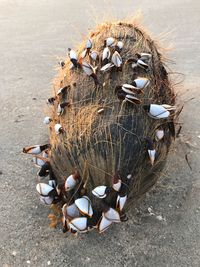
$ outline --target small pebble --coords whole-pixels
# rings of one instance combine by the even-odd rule
[[[17,253],[16,251],[13,251],[12,254],[14,257],[18,254]]]
[[[48,266],[52,264],[51,263],[49,260],[47,263]]]
[[[30,260],[27,260],[27,264],[30,264],[31,263]]]
[[[161,215],[159,215],[155,217],[160,221],[165,221],[165,217],[164,219]]]

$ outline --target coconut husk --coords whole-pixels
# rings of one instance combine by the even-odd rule
[[[54,82],[54,89],[53,96],[55,100],[53,105],[49,106],[48,113],[52,120],[49,126],[51,149],[49,153],[50,165],[58,186],[61,190],[61,194],[57,201],[59,206],[72,203],[83,195],[87,195],[91,200],[93,211],[97,212],[95,220],[98,221],[106,206],[115,208],[118,194],[115,190],[110,190],[105,199],[97,199],[91,192],[96,187],[102,185],[112,188],[114,176],[121,180],[124,192],[128,195],[127,206],[132,207],[135,202],[139,198],[155,184],[160,175],[165,164],[167,155],[174,136],[174,123],[177,117],[173,111],[168,119],[152,119],[142,107],[145,104],[162,104],[175,105],[175,95],[165,65],[164,58],[161,53],[161,47],[149,36],[145,30],[136,23],[118,22],[110,22],[99,25],[96,30],[90,33],[76,50],[79,61],[79,67],[71,69],[71,60],[67,57]],[[97,62],[90,62],[88,54],[83,60],[92,64],[97,68],[96,73],[98,80],[98,84],[89,76],[85,74],[81,66],[82,62],[80,58],[88,38],[92,41],[92,51],[97,51],[101,57],[105,45],[105,41],[108,37],[112,37],[117,41],[122,41],[124,45],[120,53],[123,63],[121,68],[113,68],[106,72],[101,72],[101,59]],[[118,99],[115,88],[124,84],[131,84],[137,77],[145,77],[151,82],[137,97],[141,103],[135,104]],[[148,62],[148,70],[138,67],[133,69],[129,61],[138,53],[150,53],[152,57]],[[79,181],[73,190],[65,192],[63,187],[67,177],[74,172],[79,176]],[[149,159],[146,138],[153,140],[156,156],[153,167]],[[164,138],[159,141],[155,141],[155,132],[161,125],[164,132]],[[57,108],[59,104],[65,102],[69,103],[65,108],[62,115],[57,114]],[[62,130],[61,134],[56,134],[54,127],[57,123],[61,124]],[[57,95],[58,89],[68,86],[64,93]],[[115,52],[115,47],[110,47],[111,53]]]

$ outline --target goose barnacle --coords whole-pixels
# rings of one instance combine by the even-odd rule
[[[81,52],[79,62],[81,63],[83,59],[87,56],[87,49],[85,49]]]
[[[144,77],[140,77],[142,78],[138,78],[133,81],[132,85],[140,89],[142,89],[146,88],[149,84],[150,83],[149,79],[148,79]]]
[[[105,211],[104,211],[102,215],[108,220],[113,221],[111,222],[116,222],[116,223],[120,222],[120,216],[118,212],[119,211],[117,211],[114,209],[110,207],[111,208],[109,208]]]
[[[34,156],[33,159],[34,164],[38,167],[41,167],[46,164],[46,162],[50,161],[48,160],[47,159],[47,158],[39,156]]]
[[[143,53],[145,52],[141,53],[136,53],[136,57],[137,55],[138,59],[141,59],[143,61],[148,61],[152,58],[152,54],[148,53]]]
[[[118,175],[119,174],[115,174],[113,177],[112,182],[112,186],[114,190],[118,192],[120,190],[122,182]]]
[[[55,124],[55,126],[54,126],[56,134],[58,135],[62,133],[64,133],[64,129],[62,128],[61,124],[57,124],[59,123]]]
[[[84,196],[75,200],[75,203],[81,213],[82,214],[87,216],[92,217],[93,213],[93,212],[90,199],[86,196]]]
[[[92,190],[92,194],[99,198],[105,198],[106,197],[107,187],[105,186],[98,186]]]
[[[103,215],[100,220],[98,225],[98,229],[99,233],[101,233],[105,231],[112,225],[112,221],[107,219],[104,215]]]
[[[162,139],[163,139],[164,135],[164,130],[161,128],[160,128],[156,130],[155,133],[155,140],[158,141]]]
[[[127,195],[122,196],[118,195],[117,198],[116,205],[116,209],[117,209],[121,212],[123,209],[127,199]]]
[[[75,51],[70,48],[68,48],[68,55],[70,59],[70,60],[75,68],[79,67],[79,64],[77,59],[77,55]]]
[[[97,51],[91,51],[90,55],[89,55],[91,60],[93,61],[97,61],[99,59],[99,55]]]
[[[110,46],[114,46],[115,40],[113,37],[108,37],[105,41],[105,46],[110,47]]]
[[[116,50],[112,56],[111,60],[114,65],[118,68],[120,68],[122,65],[122,59],[120,55]]]
[[[72,175],[68,176],[65,182],[65,191],[68,191],[75,187],[76,184],[78,183],[79,175],[78,173],[73,173],[75,174],[70,174]]]
[[[87,218],[85,217],[78,217],[80,218],[75,218],[71,220],[70,220],[68,224],[71,229],[78,232],[82,233],[87,232]]]
[[[147,137],[146,140],[147,144],[147,148],[151,164],[153,166],[155,160],[156,150],[155,150],[153,142],[151,138]]]
[[[53,202],[54,200],[55,199],[49,196],[40,196],[40,200],[42,204],[49,205],[51,205]]]
[[[141,104],[141,100],[131,94],[127,94],[125,97],[125,101],[129,102],[133,104],[137,104],[137,105]]]
[[[161,105],[155,104],[150,104],[148,105],[143,105],[143,109],[148,112],[148,115],[153,118],[156,119],[168,118],[170,114],[170,112],[165,108]]]
[[[68,85],[66,86],[65,86],[61,88],[57,91],[57,95],[59,95],[60,97],[60,95],[65,93],[65,92],[71,88],[71,87],[72,86]]]
[[[78,208],[77,207],[75,203],[74,203],[70,205],[66,204],[64,204],[62,208],[63,216],[64,214],[65,219],[70,219],[78,217],[80,217],[80,213]]]
[[[130,94],[135,94],[135,93],[139,94],[144,93],[142,89],[136,87],[130,84],[123,84],[121,88],[125,93]]]
[[[51,97],[47,99],[46,102],[48,105],[53,105],[56,99],[55,97]]]
[[[50,179],[48,182],[48,183],[51,187],[56,188],[56,180]]]
[[[131,65],[134,70],[136,67],[139,67],[146,70],[149,68],[149,65],[145,63],[142,59],[137,59],[131,58],[133,59],[129,59],[128,62],[132,62],[132,65]]]
[[[69,107],[70,106],[70,102],[68,102],[70,101],[58,104],[57,111],[57,115],[59,116],[63,114],[65,107]]]
[[[100,70],[100,71],[105,72],[109,70],[113,67],[114,67],[114,64],[110,63],[107,63],[107,64],[103,66]]]
[[[49,162],[45,162],[44,166],[43,164],[40,170],[38,171],[37,175],[40,177],[47,177],[45,176],[49,175],[50,169],[50,163]]]
[[[56,190],[51,186],[47,184],[43,183],[39,183],[36,185],[36,189],[38,193],[42,196],[50,196],[53,190],[54,191]]]
[[[118,41],[115,47],[115,49],[119,54],[121,52],[124,45],[122,41]]]
[[[44,144],[46,145],[35,145],[28,147],[24,147],[23,149],[23,153],[32,154],[39,154],[43,151],[50,147],[50,145],[48,144]]]
[[[46,116],[43,121],[43,123],[48,125],[51,121],[52,123],[52,121],[51,117]]]
[[[88,54],[89,52],[92,47],[92,42],[89,38],[86,43],[86,44],[85,48],[88,50]]]
[[[82,64],[82,68],[85,73],[89,76],[93,78],[95,85],[99,85],[97,84],[99,83],[95,72],[96,72],[96,68],[95,68],[90,64],[88,62],[84,61]]]
[[[105,47],[103,51],[102,58],[102,66],[106,65],[108,63],[111,56],[111,53],[109,48],[107,47]]]

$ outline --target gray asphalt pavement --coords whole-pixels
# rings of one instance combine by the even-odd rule
[[[1,120],[0,125],[0,266],[7,267],[12,266],[76,266],[111,266],[200,267],[200,193],[199,167],[200,155],[199,149],[200,143],[200,95],[199,91],[200,77],[200,2],[196,0],[170,0],[166,1],[144,0],[123,1],[115,0],[106,1],[96,0],[72,0],[0,0],[0,116]],[[51,94],[52,80],[56,73],[57,64],[58,60],[66,56],[66,47],[75,47],[81,40],[88,30],[94,27],[96,22],[101,22],[105,19],[121,19],[133,16],[139,8],[143,14],[143,25],[151,31],[153,36],[165,36],[163,43],[167,45],[173,43],[173,49],[168,53],[168,57],[174,61],[169,64],[171,69],[178,74],[172,74],[174,83],[183,82],[175,86],[180,102],[184,103],[184,108],[180,120],[183,125],[181,137],[177,140],[170,153],[168,163],[158,184],[135,209],[129,212],[129,218],[128,222],[113,227],[104,234],[100,235],[94,232],[76,238],[63,234],[58,230],[52,230],[48,228],[48,217],[49,209],[42,206],[39,201],[35,188],[37,171],[33,166],[30,157],[22,155],[21,150],[24,146],[35,144],[48,140],[47,130],[43,123],[45,100]],[[154,215],[149,215],[148,207],[152,207]],[[187,153],[189,166],[184,158]]]

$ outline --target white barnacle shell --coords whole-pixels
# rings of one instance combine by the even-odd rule
[[[124,45],[122,41],[118,41],[117,43],[117,47],[121,50],[122,49]]]
[[[34,157],[33,156],[33,161],[36,166],[38,167],[42,167],[46,162],[47,161],[40,159],[42,158]]]
[[[23,148],[23,152],[28,154],[32,154],[36,155],[41,153],[44,149],[48,148],[48,146],[46,145],[35,145],[31,146]]]
[[[87,53],[87,49],[83,50],[82,54],[81,52],[80,58],[82,58],[82,59],[86,57]]]
[[[52,197],[48,196],[40,196],[40,200],[42,204],[49,205],[51,205],[54,199]]]
[[[113,46],[115,42],[115,39],[112,37],[108,37],[106,40],[106,46]]]
[[[54,180],[49,180],[48,183],[51,187],[56,188],[56,181]]]
[[[145,69],[148,68],[148,64],[146,64],[143,60],[139,59],[138,58],[137,65],[140,66],[140,67]]]
[[[134,96],[134,92],[130,90],[133,88],[126,86],[126,84],[122,86],[122,91],[123,91],[128,94],[133,94]],[[131,86],[133,87],[135,86]],[[134,88],[134,89],[135,89],[136,88]]]
[[[113,67],[114,67],[114,64],[110,63],[107,63],[107,64],[103,66],[100,70],[100,71],[105,72],[109,70]]]
[[[90,56],[92,60],[96,61],[98,57],[98,55],[99,55],[97,51],[91,51]]]
[[[75,203],[77,207],[83,215],[88,215],[86,216],[92,217],[93,213],[93,212],[90,199],[86,196],[84,196],[75,200]]]
[[[164,130],[162,129],[157,129],[155,133],[155,137],[156,141],[157,141],[161,140],[164,136]]]
[[[118,207],[121,212],[122,210],[123,209],[127,199],[127,195],[126,195],[122,197],[118,195],[117,198],[116,205],[117,209]]]
[[[162,108],[163,107],[169,111],[173,111],[176,110],[176,106],[172,106],[167,104],[162,104]]]
[[[105,216],[102,216],[98,226],[99,233],[101,233],[105,231],[111,226],[112,222],[113,221],[108,220]]]
[[[71,49],[69,52],[69,55],[70,59],[76,59],[77,61],[77,55],[76,51]]]
[[[106,219],[112,221],[112,222],[116,222],[116,223],[120,222],[120,216],[118,212],[114,209],[113,208],[109,208],[106,212],[103,212],[103,217],[104,215]]]
[[[63,114],[64,108],[62,108],[60,104],[58,104],[57,111],[57,115],[59,116]]]
[[[72,189],[77,183],[77,178],[76,180],[73,174],[69,176],[68,176],[65,182],[65,191],[68,191]]]
[[[155,160],[156,150],[155,149],[151,150],[149,148],[148,152],[151,164],[153,166]]]
[[[105,186],[98,186],[92,190],[92,194],[99,198],[105,198],[106,196],[106,191],[107,187]]]
[[[122,59],[120,55],[116,50],[112,56],[112,59],[111,60],[113,64],[117,67],[121,67],[122,63]]]
[[[85,73],[89,76],[93,74],[95,72],[94,69],[88,62],[84,61],[82,64],[82,68]]]
[[[49,158],[48,150],[44,150],[42,153],[42,157],[45,158]]]
[[[141,100],[131,94],[127,94],[125,97],[125,100],[133,104],[140,104],[141,102]]]
[[[102,60],[107,59],[109,59],[111,55],[110,49],[107,47],[105,47],[103,51],[102,58]]]
[[[55,189],[51,186],[47,184],[43,183],[39,183],[36,185],[36,189],[39,194],[43,196],[48,196],[49,193],[53,190]]]
[[[141,59],[144,60],[148,60],[152,58],[152,55],[150,53],[146,53],[142,52],[144,53],[140,53]]]
[[[141,89],[146,88],[149,84],[150,83],[149,79],[148,79],[144,77],[140,77],[142,78],[138,78],[134,80],[135,83],[137,88]]]
[[[114,182],[112,186],[115,191],[119,191],[121,187],[122,182],[121,179],[117,179],[119,180],[115,183]]]
[[[44,124],[48,124],[53,120],[51,118],[47,116],[47,117],[44,118],[43,122]]]
[[[54,129],[55,127],[55,131],[57,135],[61,133],[62,132],[62,128],[61,124],[55,124]]]
[[[90,49],[92,46],[92,42],[89,38],[86,43],[86,49]]]
[[[165,118],[169,117],[170,113],[170,112],[161,105],[155,104],[151,104],[150,106],[149,115],[154,118],[157,119]]]
[[[81,232],[84,233],[82,232],[87,232],[87,218],[85,217],[81,217],[79,218],[75,218],[71,220],[68,224],[71,229],[75,231]]]
[[[70,218],[75,218],[80,217],[80,213],[78,208],[77,207],[75,203],[72,204],[68,206],[69,205],[65,204],[63,205],[62,210],[63,214],[65,218],[65,219]]]

